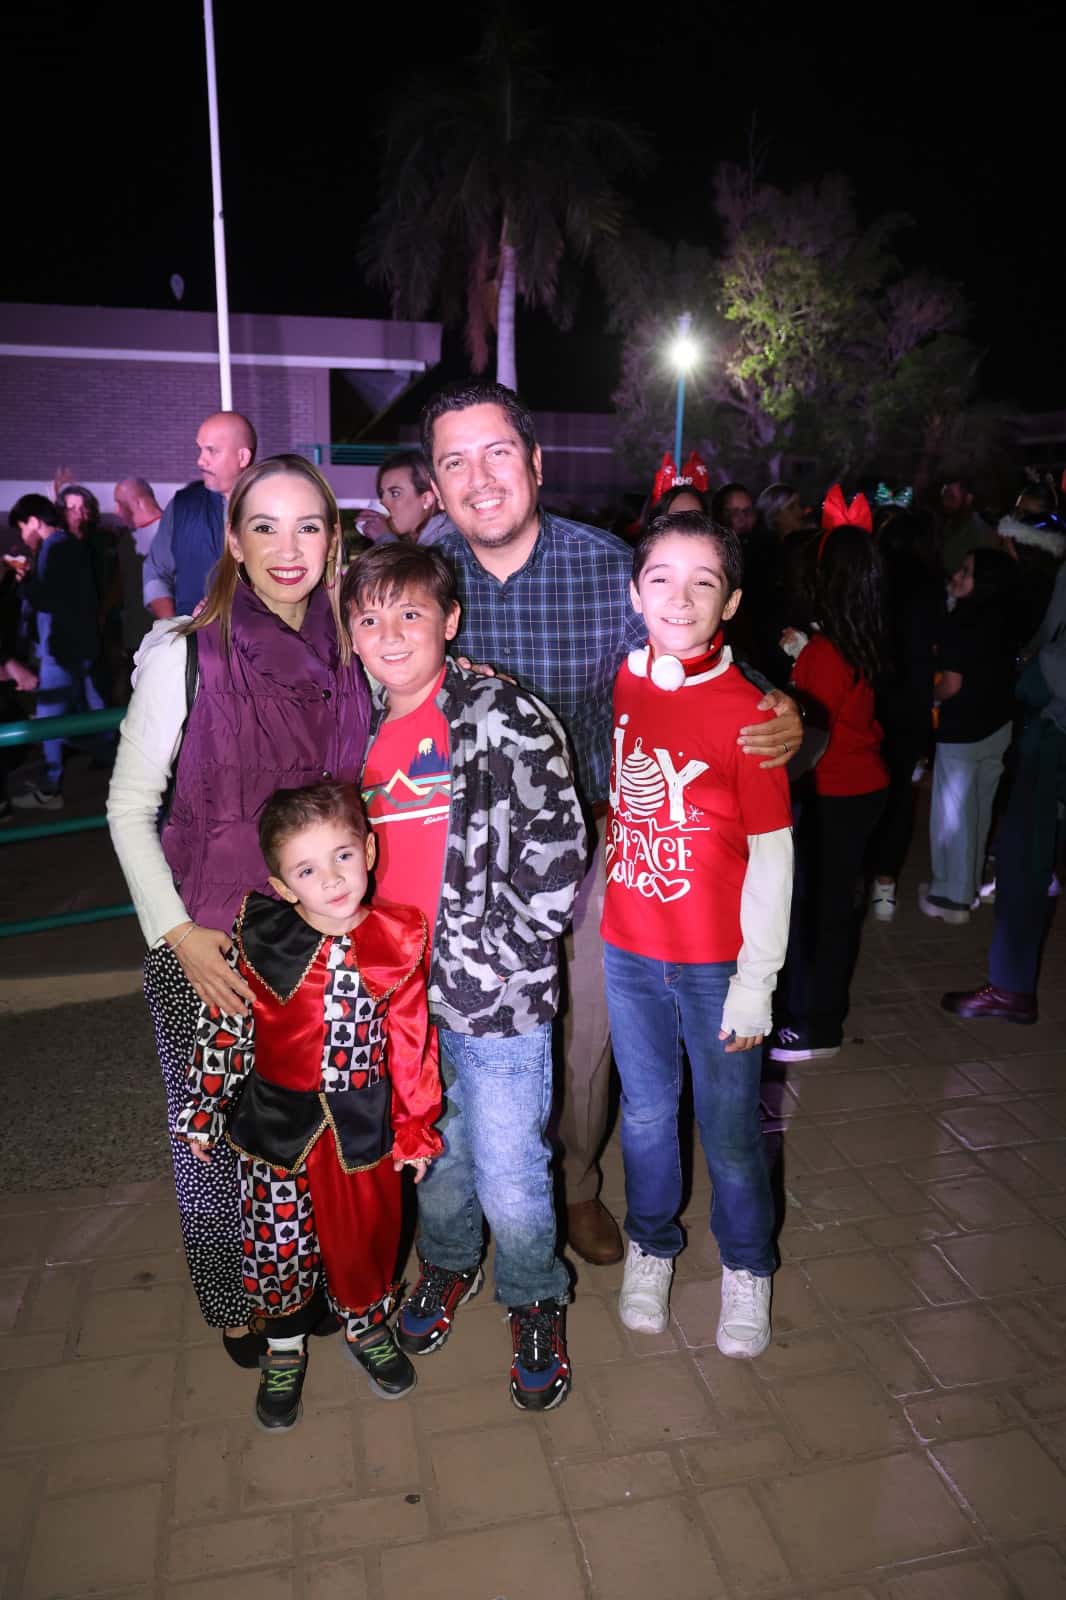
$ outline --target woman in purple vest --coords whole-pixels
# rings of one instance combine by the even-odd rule
[[[210,1166],[193,1160],[187,1142],[173,1138],[173,1121],[186,1099],[186,1076],[200,1000],[231,1014],[245,1011],[252,992],[226,960],[234,917],[248,889],[267,891],[267,870],[257,843],[257,818],[273,791],[329,779],[359,781],[370,717],[368,692],[339,610],[340,523],[336,499],[322,475],[303,458],[286,454],[247,467],[230,495],[225,546],[200,615],[158,623],[142,649],[134,694],[125,720],[108,801],[110,831],[149,948],[145,964],[145,993],[153,1019],[166,1091],[178,1206],[190,1272],[206,1323],[221,1328],[227,1353],[242,1366],[255,1366],[266,1340],[249,1326],[249,1309],[242,1283],[238,1177],[235,1155],[220,1143]],[[157,819],[173,780],[169,812],[161,837]],[[186,672],[194,642],[196,675]]]

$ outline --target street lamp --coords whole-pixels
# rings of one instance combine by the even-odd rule
[[[670,359],[677,372],[677,391],[674,459],[679,468],[682,458],[682,437],[684,413],[686,375],[694,365],[699,355],[699,346],[691,335],[692,315],[687,311],[679,316],[677,334],[669,349]]]

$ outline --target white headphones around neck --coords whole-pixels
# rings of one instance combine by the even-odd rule
[[[680,659],[675,656],[667,654],[655,658],[651,663],[650,672],[651,681],[662,690],[671,692],[680,689],[685,681],[685,668]],[[643,678],[649,676],[649,663],[650,647],[646,646],[630,652],[627,659],[628,668],[633,675]]]

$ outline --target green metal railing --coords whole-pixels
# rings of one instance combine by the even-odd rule
[[[0,724],[0,748],[36,743],[55,738],[72,738],[106,731],[118,727],[125,715],[125,707],[98,712],[80,713],[50,718],[39,718],[28,721]],[[126,903],[15,922],[0,923],[0,938],[50,931],[58,928],[88,924],[134,914],[132,903]],[[107,819],[103,813],[79,818],[36,823],[20,827],[0,829],[0,845],[8,845],[107,828]]]

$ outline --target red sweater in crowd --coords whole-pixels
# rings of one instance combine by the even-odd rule
[[[888,773],[880,754],[883,733],[875,715],[873,688],[865,677],[857,675],[834,644],[821,634],[816,634],[801,652],[792,674],[792,684],[805,700],[816,705],[824,718],[829,732],[828,745],[813,771],[815,793],[827,796],[852,796],[870,793],[888,786]]]

